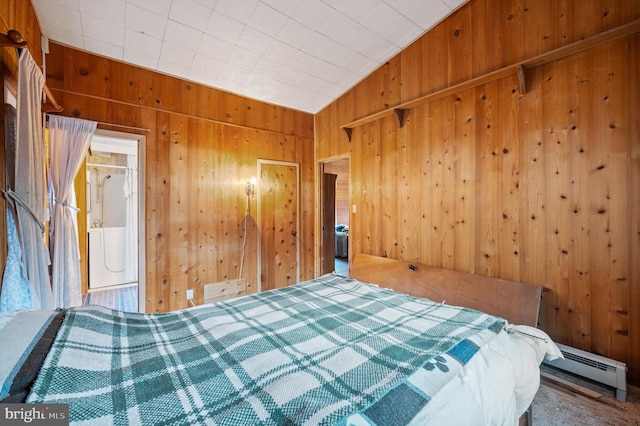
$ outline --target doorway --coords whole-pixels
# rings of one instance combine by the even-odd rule
[[[321,162],[322,178],[322,190],[321,223],[322,237],[321,270],[322,274],[333,272],[342,275],[348,275],[349,256],[350,208],[349,186],[350,166],[349,157],[329,160]]]
[[[287,286],[298,283],[300,279],[300,250],[298,238],[300,226],[299,208],[299,163],[265,160],[258,160],[258,204],[257,209],[259,234],[258,243],[258,292]]]
[[[136,312],[140,310],[139,300],[144,300],[144,285],[140,282],[143,275],[140,268],[144,259],[142,247],[144,240],[143,234],[144,200],[140,176],[144,170],[142,158],[144,145],[144,137],[118,132],[98,130],[92,140],[90,150],[85,163],[85,205],[86,221],[85,266],[87,281],[87,303],[103,305],[107,302],[111,308]]]

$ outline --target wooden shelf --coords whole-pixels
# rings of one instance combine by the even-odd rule
[[[346,124],[342,128],[350,142],[353,128],[393,115],[396,116],[398,126],[401,128],[404,126],[409,110],[423,104],[437,100],[442,98],[507,76],[516,73],[516,66],[512,67],[506,67],[501,69],[461,83],[441,89],[394,107],[381,111]]]
[[[596,35],[582,39],[573,43],[534,57],[522,63],[524,69],[531,69],[569,56],[595,47],[602,44],[635,34],[640,32],[640,19],[634,21],[609,30],[604,31]]]
[[[637,20],[600,33],[518,63],[488,73],[445,88],[439,89],[412,100],[366,116],[341,126],[349,142],[351,142],[354,128],[395,114],[398,126],[402,128],[411,109],[416,107],[466,90],[484,84],[512,75],[517,75],[521,94],[526,93],[527,70],[529,70],[589,49],[608,42],[640,32],[640,20]]]

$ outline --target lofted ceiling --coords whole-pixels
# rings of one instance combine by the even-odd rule
[[[32,0],[44,35],[53,41],[131,64],[273,104],[315,114],[398,53],[468,0]]]

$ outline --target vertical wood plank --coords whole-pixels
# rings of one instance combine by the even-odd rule
[[[628,141],[630,146],[629,165],[630,169],[628,193],[630,202],[629,211],[629,253],[630,257],[629,296],[629,333],[630,341],[628,358],[631,362],[630,377],[638,379],[640,375],[637,371],[640,367],[636,366],[640,356],[640,327],[635,326],[640,323],[640,262],[636,261],[640,256],[640,198],[637,194],[640,194],[640,55],[633,54],[628,56],[629,65],[629,80],[627,106],[629,121],[629,130]],[[628,39],[628,52],[640,52],[640,35],[636,35]]]
[[[498,116],[503,118],[495,124],[501,136],[499,137],[501,144],[498,148],[498,158],[501,163],[502,172],[500,178],[500,202],[502,209],[498,223],[499,235],[498,240],[499,264],[500,276],[515,281],[520,280],[519,260],[520,254],[521,236],[519,232],[519,225],[520,213],[519,209],[521,171],[519,161],[521,144],[519,140],[519,135],[516,125],[518,121],[517,115],[518,83],[515,77],[503,79],[500,83],[499,90],[501,98],[498,108]]]
[[[399,252],[397,239],[399,224],[396,190],[392,185],[382,185],[380,189],[381,227],[380,232],[380,237],[381,245],[380,249],[382,253],[392,258],[398,258]],[[382,141],[390,140],[393,141],[397,140],[397,132],[403,130],[397,128],[397,125],[392,117],[381,121],[380,160],[380,180],[388,180],[394,182],[398,180],[398,172],[397,168],[398,160],[398,150],[385,148]]]
[[[574,254],[571,249],[571,237],[570,233],[572,217],[563,209],[569,189],[568,133],[576,130],[567,125],[567,115],[571,107],[570,100],[570,90],[562,90],[562,88],[572,87],[575,78],[566,67],[554,66],[550,72],[547,79],[549,86],[549,103],[543,114],[543,119],[545,123],[545,131],[543,141],[545,160],[545,179],[546,183],[545,206],[548,216],[547,220],[548,250],[551,252],[547,255],[548,277],[554,284],[557,298],[556,313],[556,334],[566,341],[570,338],[571,333],[567,320],[573,311],[569,306],[570,283],[568,273],[569,260]],[[579,211],[573,211],[574,216],[582,213]]]
[[[625,359],[628,353],[629,343],[629,324],[628,320],[629,304],[629,268],[630,264],[629,249],[626,239],[630,232],[628,217],[630,206],[628,198],[629,155],[630,149],[628,136],[629,124],[626,114],[629,76],[628,69],[621,65],[628,59],[627,42],[623,40],[609,43],[601,48],[603,57],[607,57],[606,68],[600,75],[607,77],[602,86],[598,85],[598,92],[596,97],[603,106],[599,108],[603,117],[604,141],[607,147],[607,169],[608,175],[606,203],[603,208],[607,211],[602,214],[607,216],[608,249],[609,253],[608,266],[608,285],[611,296],[611,303],[609,307],[611,314],[611,325],[607,331],[611,336],[611,345],[610,356],[615,359]]]
[[[428,142],[423,128],[424,124],[423,120],[411,118],[421,116],[423,108],[416,108],[412,112],[403,131],[399,132],[400,137],[398,142],[399,150],[399,184],[398,193],[400,198],[399,203],[399,220],[398,227],[401,259],[408,261],[414,261],[420,258],[420,249],[425,220],[422,215],[421,201],[427,191],[421,191],[422,168],[423,158],[422,149]],[[358,176],[355,172],[352,176]]]
[[[446,124],[443,120],[443,101],[438,101],[429,105],[429,124],[428,149],[426,160],[426,169],[422,169],[427,191],[422,194],[422,211],[427,212],[426,223],[426,237],[423,242],[422,255],[430,264],[441,267],[443,263],[443,226],[445,213],[444,206],[444,158],[445,154],[443,128]]]
[[[424,67],[425,61],[422,50],[424,37],[403,50],[400,54],[400,67],[401,75],[399,79],[404,83],[400,85],[401,95],[401,99],[409,99],[417,97],[424,92],[422,84],[423,80],[423,70],[428,69]],[[319,132],[321,135],[323,132]]]
[[[202,279],[206,274],[207,265],[211,263],[211,251],[207,239],[206,201],[208,197],[207,184],[209,180],[208,171],[208,158],[205,139],[207,133],[203,122],[195,121],[189,121],[190,129],[188,134],[190,150],[194,155],[190,156],[190,162],[187,172],[189,185],[188,189],[189,193],[194,195],[190,203],[189,225],[192,235],[188,243],[189,264],[192,265],[187,274],[188,288],[194,288],[194,303],[199,304],[204,302],[204,291],[199,291],[206,282]]]
[[[491,46],[494,44],[490,39],[491,30],[492,24],[491,19],[493,11],[490,8],[488,2],[476,1],[471,1],[465,9],[468,8],[470,15],[473,16],[473,33],[471,39],[471,57],[472,75],[476,76],[480,75],[490,67],[490,59],[486,51],[482,46]],[[462,13],[462,8],[458,13]]]
[[[148,254],[146,282],[155,284],[148,285],[146,289],[146,312],[170,310],[171,268],[170,260],[166,253],[170,252],[171,245],[170,230],[164,225],[166,218],[170,217],[171,207],[170,199],[171,187],[169,168],[170,161],[169,148],[171,141],[171,118],[169,114],[156,114],[156,124],[149,136],[154,138],[147,143],[146,162],[146,185],[148,194],[155,194],[154,198],[146,196],[147,210],[146,224],[147,240],[146,250]]]
[[[441,121],[442,125],[442,174],[441,179],[443,192],[442,195],[442,211],[443,215],[440,225],[442,232],[442,249],[441,260],[443,268],[453,269],[455,265],[455,205],[456,197],[455,190],[456,186],[455,181],[455,128],[454,103],[451,96],[447,99],[443,100]]]
[[[593,306],[591,319],[592,325],[592,351],[600,354],[611,353],[613,336],[610,329],[612,325],[612,313],[610,309],[613,301],[609,267],[611,253],[610,220],[608,211],[610,195],[609,183],[611,178],[612,166],[608,160],[608,140],[607,135],[609,122],[606,111],[599,111],[604,103],[600,92],[604,87],[608,78],[606,74],[608,66],[602,61],[596,61],[593,53],[587,52],[581,83],[589,100],[585,104],[592,112],[590,121],[585,121],[582,126],[590,136],[590,157],[589,173],[590,202],[588,208],[590,235],[591,281],[592,299],[600,301]]]
[[[478,202],[476,212],[476,232],[483,237],[476,239],[476,271],[486,276],[499,276],[499,265],[497,248],[498,228],[498,219],[502,214],[500,207],[497,203],[499,187],[500,164],[498,158],[500,148],[499,141],[494,135],[495,129],[499,122],[497,114],[499,97],[494,98],[494,88],[496,83],[480,86],[476,92],[476,110],[478,114],[478,119],[476,123],[476,136],[478,153],[476,157],[476,192]]]
[[[539,316],[539,325],[546,330],[555,330],[556,294],[550,287],[545,265],[547,253],[546,214],[544,214],[545,174],[545,159],[543,142],[544,126],[542,117],[543,79],[542,69],[537,69],[529,74],[529,83],[533,89],[528,96],[520,97],[518,120],[517,125],[521,136],[520,161],[522,172],[521,183],[520,216],[518,220],[523,243],[521,247],[520,264],[520,276],[522,281],[532,283],[545,283],[547,288],[543,291]]]
[[[354,130],[353,135],[353,147],[351,153],[351,157],[350,166],[351,170],[350,191],[350,196],[352,208],[350,215],[349,246],[350,253],[364,252],[360,243],[363,239],[361,230],[364,223],[362,214],[363,198],[363,187],[362,170],[364,158],[362,154],[361,132],[359,128]]]
[[[475,235],[475,221],[476,201],[474,184],[476,171],[475,166],[476,162],[475,155],[475,122],[476,118],[475,103],[475,90],[471,89],[455,96],[454,107],[455,120],[454,127],[455,142],[453,143],[454,157],[455,186],[454,193],[455,198],[454,207],[455,224],[454,239],[454,262],[453,269],[462,271],[475,272],[475,254],[473,240],[468,236]]]
[[[568,104],[566,114],[567,118],[568,178],[569,185],[568,194],[562,194],[558,203],[562,205],[563,214],[570,216],[570,226],[569,230],[571,240],[568,273],[570,285],[570,297],[568,303],[568,316],[571,332],[570,345],[581,349],[590,348],[591,344],[592,323],[591,316],[591,263],[589,247],[590,239],[589,213],[590,209],[589,166],[589,140],[584,137],[583,120],[590,115],[590,91],[583,89],[583,84],[573,84],[567,92]],[[569,75],[574,79],[581,75],[581,71],[584,67],[583,61],[573,61]]]
[[[189,123],[187,117],[171,114],[170,119],[171,132],[168,150],[170,159],[169,170],[169,180],[171,184],[169,196],[170,202],[170,214],[172,219],[168,229],[170,245],[170,267],[173,272],[171,276],[171,290],[169,296],[169,305],[171,310],[187,307],[186,292],[189,288],[188,274],[190,267],[189,244],[189,221],[190,202],[188,197],[189,177]]]
[[[447,83],[451,85],[463,81],[466,77],[472,73],[471,65],[472,63],[470,59],[471,53],[472,19],[468,9],[464,9],[454,14],[442,24],[447,27],[446,29],[447,34],[448,74]]]
[[[603,26],[603,14],[604,10],[603,5],[603,0],[574,0],[571,4],[572,11],[571,15],[573,18],[572,22],[573,40],[577,40],[582,39],[589,35],[596,33],[602,30]]]
[[[366,219],[367,223],[365,244],[364,248],[368,251],[380,255],[384,254],[379,252],[377,243],[380,227],[380,211],[378,181],[374,179],[377,173],[376,168],[379,164],[378,152],[380,127],[380,122],[374,122],[369,125],[367,130],[363,134],[365,138],[365,142],[363,156],[366,162],[366,166],[363,166],[363,174],[365,178],[366,185],[363,189],[364,196],[362,213]]]
[[[300,266],[301,280],[305,280],[305,277],[313,277],[315,270],[315,239],[316,235],[315,220],[315,206],[310,202],[308,203],[303,200],[314,200],[315,188],[315,170],[314,145],[313,141],[297,137],[294,143],[300,147],[298,155],[305,159],[311,159],[311,161],[298,161],[300,165],[301,189],[299,203],[301,207],[301,227],[299,234],[300,255],[302,260]],[[343,160],[350,169],[350,158]],[[350,181],[350,172],[346,178],[348,186]],[[347,201],[347,210],[350,211],[350,208]],[[347,190],[347,199],[350,200],[349,196]],[[349,214],[347,211],[347,219]]]

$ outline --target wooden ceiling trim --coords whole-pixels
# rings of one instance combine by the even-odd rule
[[[273,134],[289,136],[296,136],[290,133],[263,128],[256,126],[234,123],[216,119],[189,114],[182,112],[172,111],[168,111],[162,108],[156,107],[149,105],[139,105],[124,101],[114,99],[102,96],[93,95],[59,88],[52,88],[51,90],[61,94],[81,97],[99,100],[111,103],[113,103],[152,110],[159,112],[166,112],[177,115],[189,117],[230,127],[239,128],[247,130],[253,130]],[[303,136],[297,136],[303,139],[310,139]],[[121,126],[118,124],[109,124],[112,126]]]

